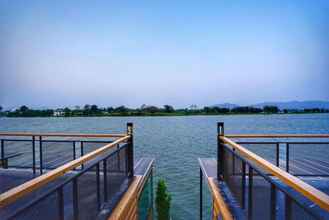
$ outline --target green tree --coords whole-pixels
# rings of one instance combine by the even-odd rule
[[[173,107],[169,105],[164,105],[164,109],[166,113],[171,113],[175,111]]]
[[[124,114],[128,112],[128,108],[127,108],[124,106],[120,106],[116,108],[115,107],[114,112]]]
[[[93,112],[94,113],[98,111],[98,106],[96,105],[91,105],[90,109],[92,113]]]
[[[159,112],[159,108],[155,106],[148,106],[144,108],[143,111],[149,113],[153,113],[151,114],[158,112]]]
[[[158,182],[157,186],[156,197],[156,208],[159,220],[169,220],[170,218],[170,207],[171,197],[169,193],[167,191],[167,187],[165,181],[162,179],[161,178]]]
[[[264,106],[263,111],[266,113],[278,113],[279,111],[278,107],[276,106]]]
[[[64,116],[66,117],[70,117],[71,115],[71,110],[67,107],[65,108],[64,109]]]
[[[114,110],[114,108],[113,107],[109,107],[106,109],[108,113],[112,113]]]
[[[30,109],[26,106],[25,105],[21,106],[19,110],[24,113],[25,112],[26,112]]]

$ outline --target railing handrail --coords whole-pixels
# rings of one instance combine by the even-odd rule
[[[0,207],[3,207],[12,203],[18,199],[30,193],[44,185],[62,176],[69,171],[74,169],[86,162],[91,160],[112,148],[117,146],[117,144],[121,143],[127,140],[132,136],[128,135],[117,139],[111,143],[106,145],[91,152],[79,158],[65,164],[53,170],[52,170],[45,174],[35,178],[20,185],[5,192],[0,195]]]
[[[200,168],[202,172],[202,175],[206,178],[210,191],[211,192],[214,203],[216,203],[224,220],[232,220],[233,218],[233,217],[230,210],[225,201],[225,200],[219,191],[220,190],[217,185],[216,186],[215,179],[212,177],[207,175],[206,169],[203,164],[201,159],[199,157],[198,161],[199,159]]]
[[[321,191],[306,183],[300,179],[296,177],[277,167],[271,163],[254,153],[248,150],[242,146],[236,143],[230,139],[226,136],[218,136],[224,143],[229,145],[238,151],[240,155],[244,156],[249,160],[255,163],[270,173],[278,178],[283,182],[297,191],[316,204],[320,207],[328,211],[329,211],[329,196]]]
[[[127,135],[125,134],[104,134],[80,133],[46,133],[22,132],[0,132],[0,138],[1,136],[5,136],[30,137],[36,136],[49,137],[76,137],[95,138],[107,138],[105,137],[112,138],[117,138],[124,137]]]
[[[108,219],[111,220],[115,220],[122,219],[123,216],[125,220],[127,217],[125,212],[128,207],[129,209],[129,204],[131,204],[133,200],[137,200],[141,194],[144,186],[149,177],[152,175],[154,162],[153,158],[146,169],[146,172],[142,175],[135,175],[133,180],[131,184],[128,189],[114,209]],[[133,168],[136,169],[137,165]]]
[[[211,192],[213,196],[214,204],[215,202],[218,206],[220,210],[220,213],[223,219],[226,220],[233,220],[233,219],[232,215],[223,198],[220,193],[218,188],[214,180],[214,178],[210,177],[208,177],[208,184]]]
[[[329,138],[329,134],[225,134],[226,137],[231,138]]]

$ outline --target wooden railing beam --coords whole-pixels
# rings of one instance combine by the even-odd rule
[[[229,138],[329,138],[329,134],[228,134],[224,136],[226,137]]]
[[[125,134],[96,134],[78,133],[42,133],[24,132],[0,132],[0,137],[2,136],[7,137],[5,136],[29,137],[35,136],[50,137],[75,137],[94,138],[117,138],[124,137],[127,135]]]
[[[118,139],[113,142],[95,150],[77,159],[67,163],[53,170],[52,170],[45,174],[31,180],[20,185],[5,192],[0,195],[0,207],[3,207],[32,192],[37,189],[54,180],[62,176],[66,173],[81,165],[86,162],[91,160],[100,155],[119,144],[129,139],[131,136],[127,135]]]
[[[312,201],[320,207],[328,211],[329,211],[329,196],[321,191],[306,183],[300,179],[284,171],[256,154],[248,150],[227,137],[223,136],[218,137],[226,144],[227,144],[233,148],[242,156],[246,159],[254,163],[262,168],[271,174],[279,178],[283,182],[294,189],[300,193],[304,196]]]

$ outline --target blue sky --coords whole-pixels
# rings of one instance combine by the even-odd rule
[[[185,107],[195,103],[200,106],[226,102],[231,102],[244,105],[265,101],[315,100],[329,100],[328,86],[329,82],[329,1],[210,1],[206,2],[178,1],[130,1],[123,2],[113,1],[16,1],[1,0],[0,8],[0,105],[10,107],[25,104],[34,107],[50,107],[82,105],[86,103],[108,106],[126,105],[132,107],[138,107],[144,103],[155,105],[171,104],[177,107]]]

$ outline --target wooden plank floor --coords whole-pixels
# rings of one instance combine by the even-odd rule
[[[270,197],[270,184],[264,180],[264,178],[260,176],[254,176],[253,181],[253,191],[254,196],[253,200],[254,208],[254,213],[255,219],[268,219]],[[324,169],[327,169],[326,164],[324,164],[325,168],[321,167],[319,161],[305,161],[301,160],[299,161],[295,161],[289,166],[294,166],[290,168],[304,173],[307,171],[308,173],[324,171]],[[224,182],[226,187],[230,191],[225,193],[229,193],[234,197],[234,200],[241,198],[241,174],[237,174],[228,178],[230,179],[229,183]],[[205,176],[210,177],[216,178],[217,174],[217,160],[213,158],[201,158],[199,162]],[[302,180],[324,192],[329,194],[329,177],[301,177]],[[278,191],[277,202],[277,213],[278,219],[284,218],[284,194]],[[324,217],[324,219],[329,219],[329,213],[319,209],[318,207],[315,207],[316,212]],[[295,209],[296,213],[293,215],[301,217],[297,219],[305,218],[301,209]],[[244,212],[241,208],[238,201],[233,201],[233,209],[239,209]],[[290,190],[285,184],[281,183],[277,178],[272,179],[279,184],[285,189]],[[226,189],[221,183],[217,181],[218,186],[224,194]],[[305,204],[311,207],[314,207],[313,203],[309,202],[304,199],[304,205]],[[245,192],[249,191],[248,190],[248,177],[247,177]],[[298,193],[294,191],[296,194],[296,198],[303,199]],[[246,193],[245,201],[248,201],[248,193]],[[230,198],[230,196],[226,196],[226,198]]]
[[[93,172],[88,172],[79,177],[78,185],[79,191],[79,205],[80,219],[95,219],[99,214],[97,207],[96,174]],[[15,217],[15,219],[45,219],[49,220],[54,219],[58,219],[57,210],[57,194],[53,192],[53,194],[40,202],[35,206],[21,216]],[[122,173],[109,173],[108,176],[109,185],[108,190],[109,198],[107,203],[103,204],[103,208],[102,212],[107,213],[112,210],[128,187],[129,181]],[[31,170],[23,169],[0,169],[0,193],[4,192],[9,189],[19,185],[35,177]],[[7,219],[11,214],[20,209],[34,199],[51,190],[57,185],[63,182],[74,175],[77,172],[71,172],[51,183],[9,206],[0,210],[1,220]],[[73,193],[72,188],[72,184],[70,183],[63,188],[64,192],[64,207],[65,219],[73,219],[73,212],[72,197]],[[151,160],[152,159],[143,158],[135,162],[135,174],[140,175],[144,173]],[[101,173],[101,200],[103,201],[104,197],[103,192],[103,178]]]

